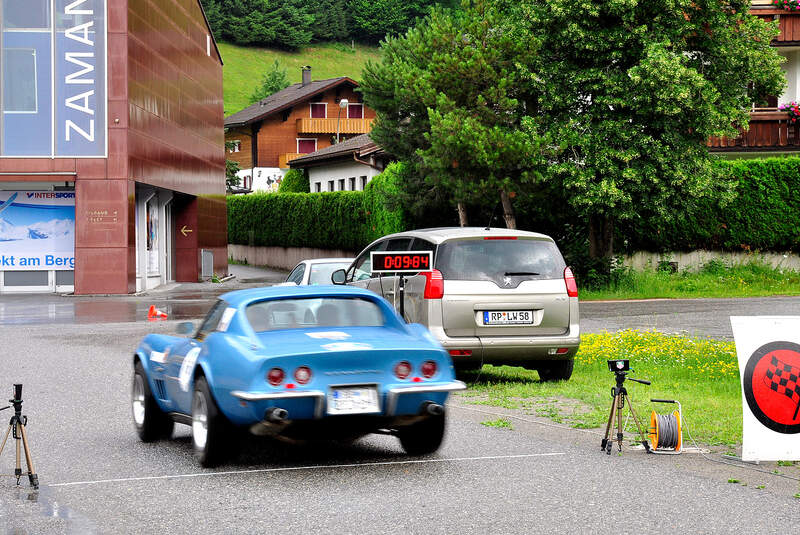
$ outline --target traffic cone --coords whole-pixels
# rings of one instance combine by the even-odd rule
[[[155,305],[150,305],[147,316],[148,321],[167,320],[168,314],[156,308]]]

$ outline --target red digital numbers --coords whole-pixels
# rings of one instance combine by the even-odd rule
[[[402,270],[409,271],[430,270],[430,253],[425,253],[373,253],[377,258],[375,264],[379,270],[384,271]]]

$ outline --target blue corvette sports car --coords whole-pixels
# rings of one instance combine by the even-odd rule
[[[352,439],[373,432],[396,434],[406,452],[413,455],[433,452],[441,446],[445,427],[445,403],[449,392],[466,388],[455,376],[449,355],[421,324],[406,324],[387,301],[372,292],[348,286],[303,286],[299,287],[273,287],[233,291],[220,296],[196,331],[190,322],[179,324],[179,331],[190,337],[148,334],[137,347],[133,360],[132,409],[135,428],[143,442],[170,436],[175,422],[191,425],[195,455],[203,467],[220,463],[236,444],[239,429],[255,434],[300,438]]]

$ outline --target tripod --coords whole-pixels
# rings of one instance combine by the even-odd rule
[[[621,453],[622,449],[623,435],[622,412],[627,398],[628,401],[628,407],[636,425],[640,436],[641,442],[647,452],[650,453],[650,447],[648,442],[645,438],[642,427],[630,401],[624,383],[628,372],[622,371],[615,371],[616,386],[611,388],[612,398],[612,402],[609,417],[606,428],[605,436],[602,440],[601,445],[601,451],[605,451],[610,456],[614,440],[618,443],[618,448]],[[617,422],[617,429],[616,438],[611,438],[613,423],[616,415]],[[632,381],[647,385],[651,385],[649,381],[627,377]]]
[[[13,437],[16,441],[16,464],[14,476],[18,485],[23,474],[21,467],[21,446],[24,447],[24,451],[28,470],[27,475],[31,486],[35,489],[39,488],[38,476],[35,471],[29,448],[25,427],[27,423],[27,416],[22,415],[22,384],[14,384],[14,398],[8,401],[14,406],[14,414],[10,420],[8,429],[0,447],[0,453],[1,455],[9,436],[13,432]],[[11,407],[9,405],[0,409],[2,411]]]

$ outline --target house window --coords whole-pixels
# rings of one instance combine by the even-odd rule
[[[334,182],[333,180],[329,180],[328,183],[328,190],[326,191],[334,191]]]
[[[360,178],[361,184],[361,188],[359,188],[363,191],[365,188],[367,184],[367,176],[361,176]]]
[[[349,180],[349,188],[347,188],[351,191],[355,191],[356,189],[356,178],[354,177],[350,177]]]
[[[3,50],[2,58],[5,73],[14,73],[14,76],[5,76],[3,82],[3,111],[7,113],[37,113],[37,107],[36,50],[24,48],[10,48]]]
[[[327,103],[310,103],[310,113],[311,118],[327,118]]]
[[[359,119],[363,118],[363,104],[359,103],[355,103],[351,104],[348,104],[348,118],[355,119]]]
[[[241,148],[241,141],[239,140],[234,140],[230,142],[229,148],[229,152],[232,153],[236,153],[240,152]]]
[[[321,182],[316,182],[315,185],[315,192],[321,192]]]
[[[50,0],[31,0],[23,2],[18,0],[3,0],[2,12],[3,14],[3,23],[5,28],[22,29],[38,29],[50,27]]]
[[[345,189],[345,179],[339,179],[338,182],[338,191],[344,191]]]
[[[302,154],[308,154],[317,151],[317,138],[312,138],[310,139],[297,139],[297,153]]]

